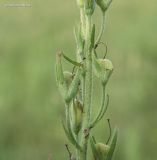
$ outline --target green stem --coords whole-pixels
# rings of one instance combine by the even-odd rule
[[[100,41],[102,37],[103,33],[105,29],[105,14],[106,13],[102,12],[102,22],[100,31],[97,39],[95,43],[96,46]]]
[[[81,28],[82,35],[85,40],[86,25],[85,18],[84,7],[81,7],[80,10],[80,14]],[[84,104],[85,92],[85,73],[83,73],[82,80],[82,100]],[[84,53],[84,48],[83,51]]]
[[[87,16],[86,17],[86,37],[85,41],[86,45],[86,68],[85,85],[85,89],[84,106],[83,121],[82,128],[82,132],[81,139],[83,151],[82,150],[80,157],[81,155],[81,160],[86,160],[87,156],[87,151],[89,135],[89,128],[91,116],[91,111],[92,93],[92,57],[90,48],[91,32],[91,25],[92,27],[91,20],[91,16],[89,15]]]

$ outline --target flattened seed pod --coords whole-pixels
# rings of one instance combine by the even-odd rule
[[[82,121],[83,107],[82,101],[81,103],[79,100],[75,100],[73,104],[73,125],[75,133],[78,134],[79,130],[80,132]]]
[[[84,1],[86,0],[77,0],[77,3],[80,8],[82,8],[84,5]]]
[[[92,58],[94,59],[93,62],[95,75],[99,78],[101,79],[103,85],[105,85],[108,81],[108,80],[110,77],[113,71],[113,66],[112,62],[108,59],[96,59],[96,57]]]
[[[106,11],[110,5],[112,1],[113,0],[96,0],[97,5],[101,8],[102,12],[106,12]]]
[[[85,0],[85,11],[86,15],[92,15],[94,13],[95,7],[95,0]]]
[[[97,150],[99,154],[101,154],[102,157],[106,157],[107,153],[108,154],[110,147],[107,145],[102,143],[99,143],[95,144]]]

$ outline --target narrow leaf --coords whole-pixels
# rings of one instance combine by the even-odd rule
[[[111,140],[109,142],[110,149],[107,155],[107,156],[106,160],[111,160],[113,156],[114,151],[116,146],[118,135],[118,130],[119,129],[115,128],[113,133],[112,136]]]
[[[66,112],[66,118],[68,131],[69,135],[72,140],[73,143],[72,143],[75,147],[81,151],[82,150],[80,145],[78,143],[75,137],[74,133],[72,129],[71,121],[70,114],[69,106],[65,106],[67,107],[66,110],[67,114]]]
[[[68,131],[63,122],[64,121],[61,121],[62,123],[63,128],[66,135],[69,140],[73,145],[74,143],[74,142],[72,138],[70,136]]]
[[[62,52],[63,57],[69,62],[76,66],[80,66],[79,67],[83,64],[77,62],[73,60],[72,60],[64,54]]]

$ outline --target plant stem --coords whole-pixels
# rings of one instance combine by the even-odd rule
[[[84,7],[81,7],[80,10],[80,14],[81,28],[82,38],[85,39],[86,25],[85,18]],[[85,72],[82,77],[82,100],[84,104],[85,94]],[[83,53],[85,52],[83,48]],[[86,56],[84,54],[82,55]],[[85,60],[84,63],[85,65]]]
[[[86,46],[85,50],[86,48],[86,68],[85,85],[85,89],[84,106],[83,120],[82,129],[82,136],[81,138],[83,151],[81,153],[81,160],[86,160],[87,156],[87,151],[89,135],[89,128],[91,116],[91,111],[92,93],[92,57],[90,48],[91,32],[91,25],[92,27],[91,21],[91,17],[92,16],[88,15],[86,17],[86,37],[85,42]]]

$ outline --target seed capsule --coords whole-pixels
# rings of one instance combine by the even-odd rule
[[[63,70],[61,58],[61,54],[59,54],[57,55],[56,72],[56,78],[59,90],[66,103],[68,104],[70,103],[72,99],[74,99],[78,91],[78,87],[80,82],[80,78],[81,70],[82,69],[78,68],[75,75],[73,77],[72,73],[65,71],[67,72],[63,72]]]
[[[98,60],[98,62],[102,68],[102,76],[101,74],[102,80],[102,84],[105,85],[108,81],[113,71],[113,65],[111,61],[107,59],[102,59]]]
[[[84,0],[77,0],[77,3],[80,8],[82,8],[84,5]]]
[[[111,61],[107,59],[96,59],[96,57],[93,57],[94,61],[93,59],[94,71],[97,77],[101,79],[103,85],[105,85],[108,81],[113,71],[113,65]]]
[[[75,133],[78,134],[79,130],[80,131],[82,123],[82,119],[83,109],[83,105],[79,100],[75,100],[73,104],[73,125]]]
[[[102,143],[99,143],[95,144],[96,149],[101,156],[101,157],[105,157],[108,153],[110,148],[108,145]]]
[[[86,15],[92,15],[94,13],[95,7],[95,0],[85,0],[85,11]]]
[[[108,59],[98,59],[98,62],[103,70],[108,70],[112,71],[113,70],[113,66],[112,62]]]
[[[110,5],[112,1],[113,0],[96,0],[97,5],[101,8],[102,12],[105,12],[108,8]]]

